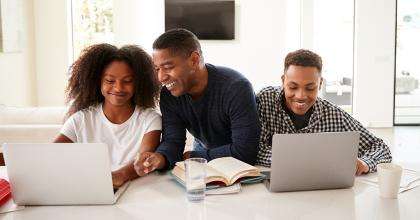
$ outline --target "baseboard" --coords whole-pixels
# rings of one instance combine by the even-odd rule
[[[368,122],[366,127],[371,128],[389,128],[393,127],[393,123],[391,122]]]

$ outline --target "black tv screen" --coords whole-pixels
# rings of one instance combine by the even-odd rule
[[[212,0],[165,0],[165,31],[176,28],[185,28],[196,34],[199,39],[234,39],[234,1]]]

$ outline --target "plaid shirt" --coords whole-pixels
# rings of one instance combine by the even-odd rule
[[[257,96],[257,102],[261,127],[261,132],[259,144],[259,152],[257,158],[257,164],[267,166],[271,166],[271,147],[273,134],[296,133],[340,132],[347,131],[358,131],[360,134],[358,157],[368,165],[370,172],[376,172],[376,164],[390,162],[392,159],[390,151],[387,145],[381,139],[376,137],[364,127],[356,120],[347,113],[333,104],[318,97],[313,107],[313,112],[310,117],[308,125],[300,130],[296,130],[291,119],[281,104],[284,100],[284,91],[279,87],[266,87],[259,92]]]

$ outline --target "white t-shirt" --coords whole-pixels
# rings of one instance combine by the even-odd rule
[[[111,167],[112,171],[119,169],[133,160],[139,150],[144,134],[154,130],[162,130],[162,122],[160,114],[153,109],[150,108],[146,109],[136,108],[134,112],[128,120],[121,124],[114,124],[107,119],[102,108],[102,104],[83,110],[79,111],[72,115],[64,124],[60,132],[75,143],[105,143],[108,145],[111,162]]]

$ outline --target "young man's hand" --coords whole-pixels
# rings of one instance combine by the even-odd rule
[[[134,168],[136,172],[139,176],[143,176],[157,169],[161,169],[166,165],[166,161],[164,156],[162,154],[154,152],[142,152],[138,157],[134,163]]]
[[[357,157],[356,166],[356,175],[361,175],[369,172],[369,168],[367,164],[363,161],[358,158]]]

